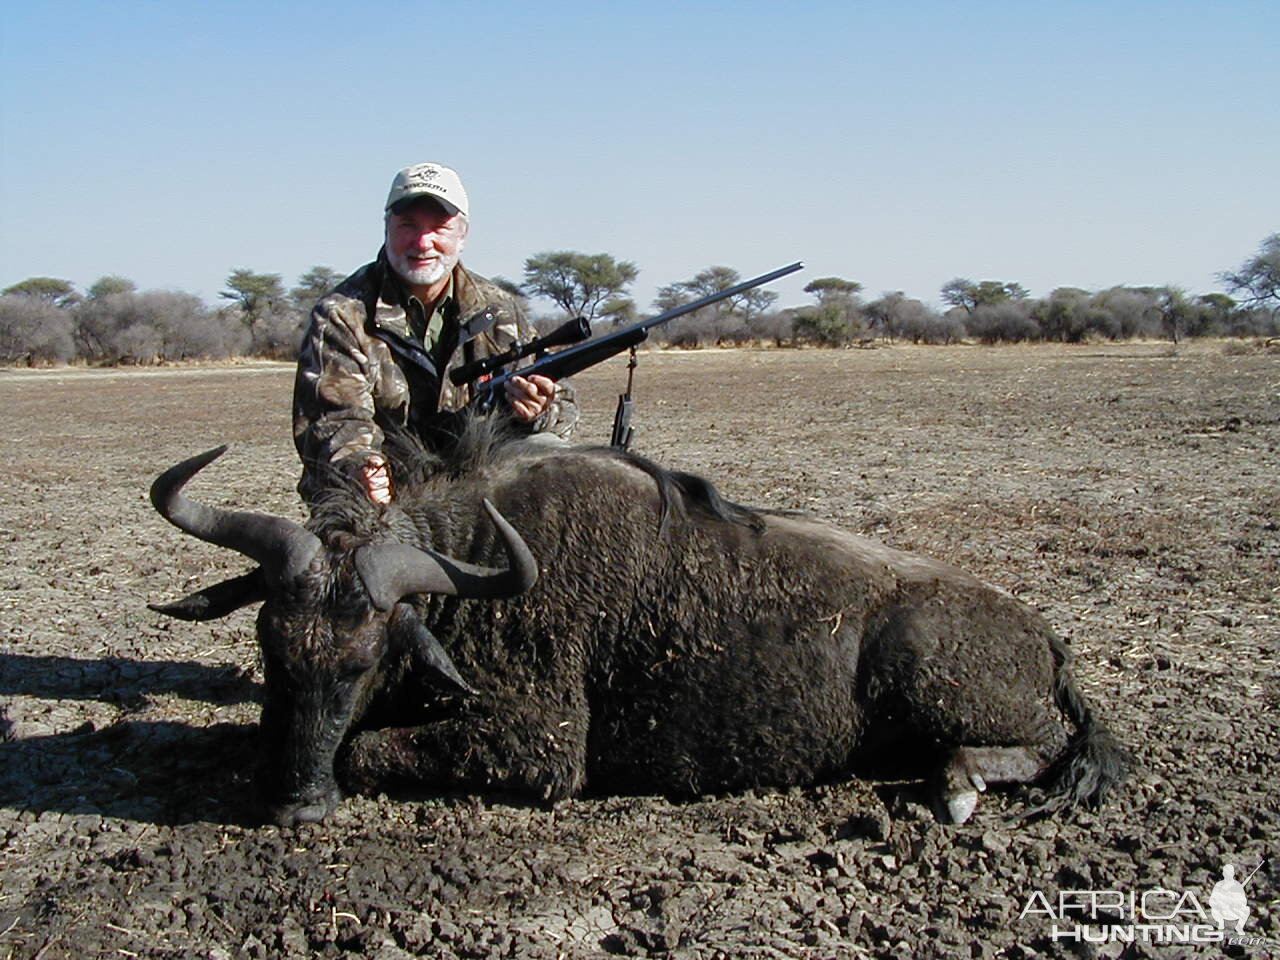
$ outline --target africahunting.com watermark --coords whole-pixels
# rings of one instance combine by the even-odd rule
[[[1237,880],[1235,865],[1224,864],[1221,877],[1203,901],[1193,890],[1179,891],[1159,887],[1140,891],[1101,889],[1060,890],[1054,898],[1037,891],[1029,895],[1018,918],[1031,921],[1040,918],[1052,924],[1052,939],[1100,944],[1112,942],[1145,942],[1157,944],[1232,944],[1251,947],[1268,942],[1266,938],[1246,930],[1251,913],[1246,887],[1264,861],[1260,861],[1242,880]]]

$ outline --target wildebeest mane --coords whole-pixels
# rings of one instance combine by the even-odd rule
[[[669,515],[670,504],[678,499],[690,512],[709,518],[748,527],[757,532],[763,531],[764,523],[760,512],[722,497],[715,485],[705,478],[688,472],[669,470],[640,455],[607,447],[595,447],[592,451],[620,459],[651,477],[657,486],[662,505],[661,530],[665,532]]]
[[[385,426],[382,450],[390,462],[398,491],[408,493],[444,477],[460,478],[501,463],[526,436],[507,418],[466,412],[448,419],[448,427],[433,434],[430,446],[411,430],[393,425]],[[689,514],[759,530],[763,529],[762,513],[724,498],[710,481],[693,473],[668,469],[639,454],[604,446],[570,447],[575,454],[613,459],[644,473],[654,481],[660,500],[660,532],[667,531],[672,505],[679,503]],[[312,520],[307,526],[320,536],[339,530],[372,534],[379,526],[383,511],[359,493],[360,487],[350,470],[328,464],[316,473],[321,492],[311,498]],[[562,449],[550,445],[540,451],[552,456]]]

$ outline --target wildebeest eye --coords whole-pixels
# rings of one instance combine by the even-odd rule
[[[349,663],[343,666],[339,675],[341,680],[350,682],[358,679],[366,673],[372,668],[373,663],[361,660]]]
[[[341,665],[339,667],[339,674],[344,678],[348,679],[358,677],[377,666],[382,649],[382,645],[377,643],[360,643],[344,651]]]

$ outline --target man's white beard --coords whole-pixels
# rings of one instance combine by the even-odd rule
[[[410,286],[428,286],[441,280],[457,263],[459,257],[438,257],[425,262],[412,259],[406,254],[398,254],[388,251],[388,259],[396,273]]]

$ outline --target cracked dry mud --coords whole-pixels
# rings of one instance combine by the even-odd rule
[[[0,533],[7,559],[0,571],[0,958],[600,957],[609,955],[694,958],[1119,956],[1123,947],[1054,939],[1051,919],[1023,908],[1037,890],[1051,903],[1061,890],[1191,891],[1204,905],[1226,862],[1242,876],[1265,859],[1248,885],[1250,944],[1131,946],[1125,956],[1280,956],[1280,777],[1276,746],[1280,729],[1280,356],[1202,343],[1022,347],[663,353],[641,357],[637,449],[670,466],[704,473],[739,502],[803,511],[964,566],[1036,606],[1071,643],[1085,694],[1138,759],[1135,774],[1103,810],[1020,825],[1024,793],[989,794],[962,828],[935,824],[915,783],[849,783],[674,802],[654,797],[589,797],[542,809],[487,795],[349,798],[330,822],[293,830],[260,825],[250,780],[261,678],[248,610],[207,625],[165,620],[144,607],[245,569],[244,559],[183,537],[152,512],[145,495],[152,477],[178,459],[226,441],[235,447],[193,486],[205,501],[301,518],[288,419],[291,368],[270,364],[131,371],[0,371],[0,401],[7,412]],[[605,440],[623,360],[578,377],[585,441]]]

